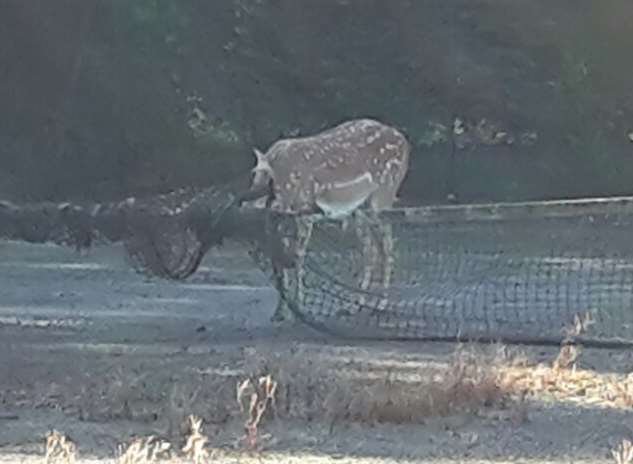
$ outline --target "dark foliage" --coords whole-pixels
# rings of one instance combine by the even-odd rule
[[[183,186],[203,188],[243,173],[252,165],[251,146],[263,148],[283,135],[312,133],[358,115],[377,117],[406,131],[414,148],[411,172],[401,195],[407,204],[444,202],[448,196],[464,202],[535,199],[629,193],[633,167],[629,137],[633,104],[629,77],[633,72],[630,56],[633,4],[627,0],[605,2],[458,0],[448,2],[407,0],[239,0],[174,2],[167,0],[60,0],[56,2],[9,0],[1,2],[0,105],[3,113],[0,135],[0,195],[14,200],[95,201],[171,191]],[[458,117],[465,132],[454,140],[452,125]]]

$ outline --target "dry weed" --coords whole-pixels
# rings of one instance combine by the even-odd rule
[[[625,439],[614,449],[611,452],[613,458],[617,464],[629,464],[633,463],[633,445],[630,441]]]
[[[573,320],[571,324],[563,328],[561,332],[564,336],[564,340],[563,343],[568,343],[573,342],[573,339],[587,332],[590,326],[594,324],[593,314],[589,311],[581,314],[575,314]]]
[[[200,384],[191,379],[184,379],[174,383],[169,394],[168,399],[163,409],[163,413],[167,421],[167,429],[166,433],[173,442],[186,433],[190,433],[191,427],[191,423],[188,417],[190,411],[195,410],[195,404],[200,403],[203,399],[201,398],[202,388]]]
[[[56,430],[53,430],[46,435],[46,440],[45,463],[62,462],[65,464],[73,464],[77,458],[77,448],[74,442],[64,435]]]
[[[565,338],[561,344],[561,348],[557,356],[549,367],[543,364],[532,366],[528,365],[520,366],[507,366],[500,371],[500,385],[503,390],[524,395],[528,393],[535,396],[545,394],[560,400],[581,400],[588,404],[616,407],[633,407],[633,375],[623,378],[615,374],[603,374],[589,370],[581,370],[577,368],[577,363],[582,347],[576,344],[572,339],[586,332],[589,326],[594,323],[590,312],[582,315],[575,315],[573,323],[562,330]]]
[[[587,312],[581,315],[576,314],[572,324],[562,330],[565,337],[558,354],[551,364],[551,367],[544,364],[532,365],[528,363],[521,365],[505,366],[499,370],[499,384],[503,391],[521,395],[530,394],[534,396],[546,394],[558,400],[581,400],[587,404],[615,407],[633,407],[633,374],[625,378],[616,374],[603,374],[590,370],[582,370],[577,368],[577,363],[582,347],[575,342],[574,338],[586,332],[594,322],[591,313]]]
[[[126,447],[119,445],[117,452],[117,464],[148,464],[156,462],[161,458],[166,456],[171,449],[171,444],[153,435],[145,438],[136,438]]]
[[[503,406],[507,397],[499,387],[497,373],[489,359],[472,352],[460,349],[454,355],[452,360],[445,366],[423,368],[415,373],[419,378],[413,380],[404,376],[386,372],[382,381],[367,381],[362,385],[339,379],[330,379],[332,387],[324,403],[326,412],[333,424],[340,420],[350,420],[358,422],[381,423],[420,423],[430,417],[479,412],[482,408],[490,406]]]
[[[278,383],[274,381],[271,375],[260,376],[256,381],[248,378],[237,384],[237,393],[236,397],[240,411],[247,416],[245,424],[246,434],[244,438],[251,449],[257,447],[259,425],[270,404],[272,413],[276,415],[276,396],[278,387]],[[245,405],[248,401],[248,407]]]
[[[591,312],[586,312],[581,314],[575,314],[573,320],[569,325],[562,328],[561,332],[564,338],[561,342],[561,347],[559,353],[553,362],[553,367],[555,370],[570,369],[575,369],[577,361],[583,348],[575,342],[575,338],[587,332],[590,326],[596,323]]]
[[[189,415],[190,433],[182,450],[186,457],[192,460],[195,464],[199,464],[209,457],[209,452],[205,447],[208,441],[208,438],[202,434],[202,419],[193,415]]]
[[[528,393],[533,396],[541,396],[546,395],[553,399],[567,401],[581,401],[585,404],[599,406],[626,408],[633,406],[633,374],[623,378],[620,374],[604,374],[590,370],[572,369],[563,369],[540,364],[535,366],[517,367],[508,367],[500,370],[500,386],[504,391],[520,394]]]
[[[628,375],[625,379],[613,379],[604,386],[604,397],[614,405],[618,407],[629,408],[633,407],[633,373]]]
[[[555,370],[573,369],[574,371],[576,368],[576,363],[579,357],[582,349],[579,345],[563,345],[560,350],[557,356],[552,364],[552,368]]]

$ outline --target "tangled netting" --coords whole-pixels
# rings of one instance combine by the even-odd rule
[[[6,201],[0,201],[0,237],[36,243],[49,242],[79,248],[87,248],[96,243],[122,243],[128,255],[130,264],[140,272],[163,278],[180,280],[186,278],[196,271],[202,259],[211,247],[221,245],[224,238],[234,230],[247,232],[235,224],[236,214],[225,214],[238,209],[237,197],[230,185],[221,188],[181,189],[167,194],[144,198],[127,198],[121,201],[95,204],[69,203],[41,203],[21,205]]]
[[[351,227],[343,228],[333,221],[315,224],[305,259],[301,296],[295,292],[296,273],[280,291],[287,304],[300,319],[318,328],[351,337],[405,339],[477,339],[559,343],[576,318],[591,315],[593,322],[577,339],[588,343],[621,345],[633,342],[633,198],[615,198],[602,200],[548,202],[496,205],[429,207],[395,210],[384,213],[381,219],[392,226],[395,264],[391,284],[385,288],[377,278],[367,291],[360,290],[359,281],[368,257]],[[277,216],[274,221],[282,225],[292,222],[291,217]]]
[[[139,208],[127,214],[127,233],[122,241],[130,259],[131,264],[140,272],[165,278],[180,280],[188,277],[196,271],[205,255],[212,246],[220,245],[225,235],[222,226],[226,226],[230,218],[223,215],[227,210],[237,207],[234,196],[224,189],[210,188],[198,191],[183,190],[144,201],[141,210],[152,214],[138,214]]]
[[[226,237],[243,241],[258,265],[270,275],[283,300],[298,318],[316,328],[350,337],[400,339],[479,339],[558,344],[575,319],[590,314],[594,323],[576,339],[587,343],[619,345],[633,344],[633,197],[602,199],[467,206],[447,206],[395,209],[381,214],[381,222],[391,227],[393,268],[387,287],[382,280],[381,266],[385,261],[378,245],[386,229],[371,227],[372,234],[358,234],[353,220],[345,228],[338,221],[320,220],[313,228],[301,274],[296,272],[298,255],[293,248],[299,230],[296,217],[273,214],[257,208],[241,207],[236,188],[186,189],[157,197],[91,205],[47,203],[23,206],[0,201],[0,237],[35,242],[49,241],[83,248],[97,241],[123,242],[133,265],[140,271],[164,278],[183,279],[195,272],[209,248],[221,245]],[[378,252],[368,288],[360,284],[374,253]],[[373,237],[373,246],[368,248],[366,238]],[[283,271],[287,279],[278,278]]]

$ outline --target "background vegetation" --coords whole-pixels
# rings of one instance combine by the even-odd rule
[[[414,145],[413,165],[402,195],[406,203],[444,202],[451,193],[460,201],[516,200],[633,193],[633,93],[630,78],[633,73],[633,3],[627,0],[600,2],[589,0],[449,0],[217,0],[75,0],[37,1],[5,0],[0,3],[0,195],[17,200],[78,198],[101,199],[164,191],[174,187],[222,182],[247,170],[252,163],[251,146],[265,147],[281,136],[311,133],[354,116],[374,116],[404,129]]]

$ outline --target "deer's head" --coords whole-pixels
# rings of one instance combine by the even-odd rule
[[[253,151],[256,158],[256,165],[251,169],[252,175],[251,189],[259,189],[268,186],[272,179],[274,181],[274,172],[270,163],[265,154],[255,148]]]

